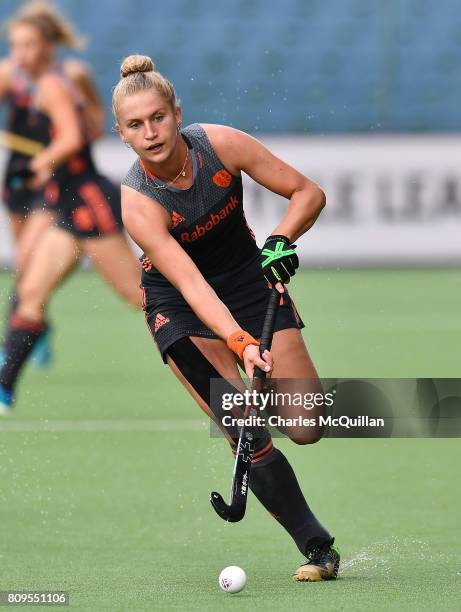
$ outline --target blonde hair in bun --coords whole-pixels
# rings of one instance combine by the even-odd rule
[[[155,71],[155,65],[151,58],[147,56],[141,55],[131,55],[126,58],[123,61],[120,68],[120,74],[121,78],[125,78],[131,74],[138,72],[151,72]]]
[[[173,110],[179,106],[175,90],[173,85],[169,80],[156,70],[153,60],[147,56],[135,54],[127,57],[123,60],[120,69],[121,78],[113,90],[112,103],[112,108],[114,116],[117,120],[121,100],[127,96],[136,94],[141,91],[154,90],[172,105]]]

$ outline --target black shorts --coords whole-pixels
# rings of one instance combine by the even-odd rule
[[[93,172],[86,172],[72,177],[65,181],[51,181],[45,188],[44,209],[56,212],[56,225],[68,231],[78,238],[102,237],[122,230],[120,192],[118,188],[106,178]]]
[[[32,212],[35,208],[39,208],[43,206],[44,198],[43,191],[34,191],[25,187],[20,189],[11,189],[8,185],[4,184],[2,198],[5,205],[9,212],[13,214],[19,214],[23,216],[26,216]]]
[[[6,165],[3,178],[2,195],[2,199],[6,207],[10,213],[26,216],[35,208],[43,205],[44,197],[43,190],[34,190],[30,189],[26,186],[27,176],[23,174],[32,158],[14,153],[9,158]]]
[[[144,273],[141,287],[143,294],[143,306],[148,326],[165,363],[168,348],[182,337],[194,337],[219,338],[216,334],[206,327],[195,314],[179,292],[164,282],[159,282],[157,286],[150,282],[148,274]],[[259,253],[255,259],[233,274],[222,275],[213,279],[207,279],[223,303],[227,306],[240,327],[256,338],[260,338],[270,292],[261,270]],[[304,325],[289,294],[286,290],[278,311],[274,331],[292,328],[302,329]]]

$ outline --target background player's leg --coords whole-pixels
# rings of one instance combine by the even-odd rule
[[[15,313],[24,318],[36,322],[42,322],[47,303],[53,291],[66,277],[78,262],[80,251],[77,241],[70,233],[62,229],[53,226],[47,228],[42,237],[18,284],[18,305]]]
[[[15,268],[17,277],[19,277],[26,266],[28,261],[35,252],[41,239],[54,220],[54,214],[49,211],[41,209],[36,209],[31,212],[24,223],[17,245],[16,260]]]
[[[15,267],[16,281],[33,251],[43,234],[53,221],[54,217],[51,213],[44,210],[37,210],[28,214],[10,213],[10,218],[16,243]],[[16,307],[17,300],[15,286],[9,298],[10,304],[10,311]]]
[[[14,212],[9,212],[9,217],[10,225],[14,241],[17,244],[24,229],[27,220],[27,216],[28,215]]]
[[[95,267],[119,295],[130,305],[137,308],[141,308],[141,293],[139,288],[140,276],[140,265],[124,234],[118,232],[99,238],[88,238],[80,241],[81,248],[91,259]]]
[[[29,213],[9,213],[11,224],[16,245],[15,262],[15,270],[16,282],[27,261],[46,229],[50,226],[53,221],[53,217],[52,213],[42,210],[36,210]],[[15,286],[9,298],[10,306],[10,311],[16,307],[16,291]]]
[[[13,289],[9,297],[9,308],[7,311],[8,316],[17,306],[16,284],[18,279],[25,268],[29,259],[33,254],[37,246],[48,227],[52,224],[54,217],[52,213],[45,210],[35,210],[27,215],[16,215],[17,226],[12,226],[16,236],[15,281]],[[45,367],[50,364],[51,356],[49,333],[44,333],[40,336],[40,340],[35,346],[33,358],[35,363],[40,367]],[[2,346],[1,353],[2,353],[1,362],[4,358],[4,350]],[[46,330],[49,332],[50,327],[47,323]]]
[[[43,332],[45,326],[44,315],[47,303],[55,287],[61,283],[78,261],[79,251],[77,243],[70,233],[54,227],[49,227],[40,241],[39,247],[30,261],[18,283],[18,304],[10,316],[5,341],[5,361],[0,373],[0,385],[11,395],[19,373],[37,340]]]
[[[313,543],[321,543],[332,540],[330,534],[318,521],[311,511],[303,495],[289,462],[279,450],[273,447],[268,431],[266,437],[257,441],[250,481],[251,490],[262,504],[291,535],[303,555]],[[200,338],[192,338],[194,345],[209,364],[210,374],[208,380],[192,380],[197,374],[205,369],[198,365],[199,355],[192,355],[193,362],[188,364],[188,355],[186,351],[175,350],[180,342],[173,345],[171,353],[174,357],[168,356],[168,363],[178,378],[209,416],[216,408],[210,406],[209,396],[204,398],[213,370],[230,382],[241,380],[234,355],[227,347],[223,341]],[[227,438],[235,447],[236,439],[227,434]],[[202,394],[197,390],[203,389]],[[186,378],[185,374],[190,373]]]
[[[15,245],[15,255],[17,259],[18,244],[27,222],[28,215],[26,212],[22,213],[14,212],[8,210],[11,232]],[[14,285],[8,297],[9,303],[6,312],[8,317],[12,309],[16,306],[17,301],[15,288]],[[3,344],[0,349],[0,363],[2,363],[4,358]]]

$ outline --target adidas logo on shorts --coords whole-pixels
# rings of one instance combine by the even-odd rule
[[[158,313],[155,319],[155,323],[154,326],[155,332],[156,332],[164,325],[170,322],[170,319]]]

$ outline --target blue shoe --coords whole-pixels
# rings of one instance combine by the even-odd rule
[[[12,414],[13,398],[13,393],[5,388],[4,386],[0,384],[0,416],[7,416]]]
[[[53,357],[51,346],[51,327],[47,326],[43,333],[37,341],[32,351],[31,360],[35,367],[39,369],[46,369],[52,365]]]

